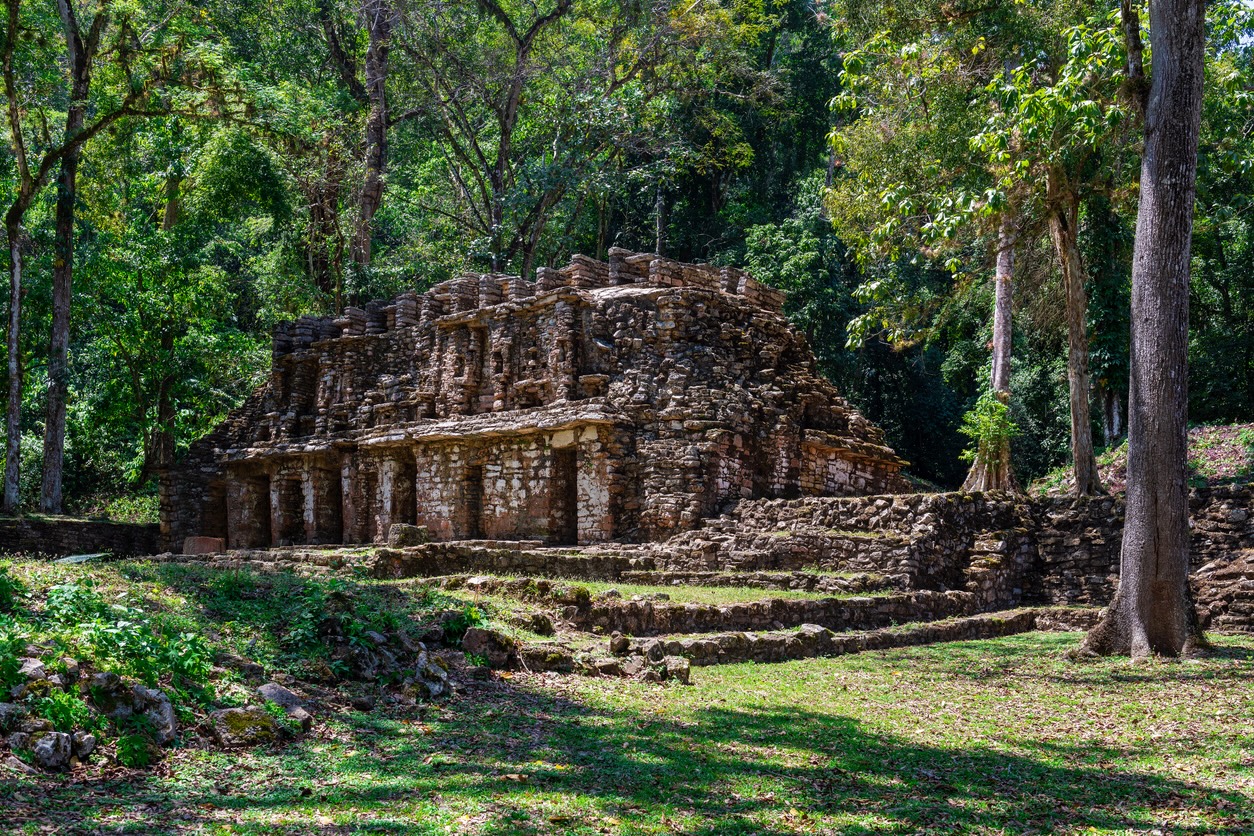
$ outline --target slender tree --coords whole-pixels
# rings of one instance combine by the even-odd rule
[[[1155,0],[1150,7],[1151,74],[1145,104],[1145,144],[1133,260],[1127,506],[1118,588],[1110,607],[1082,644],[1082,653],[1127,654],[1139,659],[1154,654],[1176,656],[1197,653],[1204,644],[1189,585],[1189,543],[1187,483],[1187,368],[1189,277],[1205,52],[1205,0]],[[1140,55],[1131,55],[1129,67],[1140,67]]]
[[[62,509],[62,482],[64,458],[69,335],[74,261],[74,218],[81,145],[72,145],[61,159],[57,181],[53,274],[52,317],[48,364],[48,383],[43,454],[43,468],[40,510],[46,513],[60,513]],[[70,81],[70,104],[67,110],[64,137],[66,143],[72,143],[84,127],[92,74],[101,39],[110,18],[109,0],[101,0],[85,32],[71,0],[58,0],[58,9],[63,28],[66,48],[66,67]]]
[[[1003,215],[999,228],[996,263],[992,361],[990,385],[993,396],[1002,408],[997,410],[1002,417],[1011,399],[1010,382],[1014,253],[1016,231],[1012,215],[1008,212]],[[973,491],[999,490],[1016,492],[1020,490],[1011,465],[1009,433],[999,432],[980,438],[972,466],[963,485],[964,490]]]

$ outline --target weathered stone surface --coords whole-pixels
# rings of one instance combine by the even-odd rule
[[[25,712],[22,707],[14,703],[0,702],[0,733],[6,733],[15,729],[25,716]]]
[[[414,668],[414,683],[418,698],[434,700],[443,698],[453,693],[448,671],[448,664],[442,657],[431,654],[424,649],[418,653]]]
[[[226,748],[234,748],[272,744],[280,741],[282,737],[282,729],[274,718],[264,708],[256,706],[248,706],[243,708],[233,708],[221,709],[211,713],[209,717],[209,722],[214,735],[220,745]]]
[[[98,742],[95,736],[84,731],[75,731],[71,736],[72,747],[74,756],[83,759],[88,758],[95,750]]]
[[[665,669],[667,679],[677,681],[685,685],[690,684],[691,673],[689,660],[681,656],[667,656],[663,658],[662,663]]]
[[[77,555],[107,553],[120,556],[149,555],[159,552],[159,526],[149,525],[25,516],[0,518],[0,552],[33,552],[49,555]]]
[[[275,682],[270,682],[264,684],[257,689],[257,694],[262,700],[272,702],[282,707],[289,718],[298,723],[302,731],[307,732],[312,728],[313,716],[305,707],[304,702],[299,696],[289,689]]]
[[[215,554],[225,550],[225,538],[221,537],[195,536],[189,536],[183,542],[183,554],[188,555]]]
[[[851,408],[821,376],[805,339],[782,314],[782,296],[737,270],[612,250],[608,264],[577,255],[566,268],[538,270],[534,282],[516,276],[470,275],[329,318],[308,317],[275,328],[271,379],[162,479],[162,536],[170,544],[192,535],[223,536],[231,549],[298,544],[384,542],[394,524],[426,526],[435,540],[538,539],[550,544],[584,544],[619,539],[659,539],[696,526],[725,503],[748,496],[853,495],[905,489],[900,460],[884,445],[882,433]]]
[[[393,548],[400,548],[423,545],[431,541],[430,533],[426,526],[419,526],[400,523],[395,523],[390,526],[388,537],[388,545]]]
[[[466,653],[481,657],[486,660],[489,667],[496,668],[509,668],[517,657],[516,643],[499,632],[484,628],[472,627],[467,630],[462,640],[462,648]]]
[[[40,768],[51,771],[59,771],[67,767],[73,754],[71,738],[69,734],[54,731],[41,733],[31,736],[28,745],[35,762]]]
[[[36,658],[20,658],[18,674],[29,681],[34,681],[46,679],[47,674],[45,666],[42,661]]]
[[[160,690],[147,688],[140,684],[129,684],[113,673],[104,672],[93,675],[88,692],[95,707],[115,722],[122,723],[133,715],[144,716],[151,728],[154,741],[161,745],[167,745],[175,739],[177,732],[177,719],[170,698]]]

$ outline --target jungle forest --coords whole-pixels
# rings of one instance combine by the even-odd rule
[[[1254,5],[1229,0],[2,0],[0,66],[3,84],[4,445],[0,455],[0,831],[19,833],[793,834],[1026,833],[1240,834],[1254,830],[1254,517]]]

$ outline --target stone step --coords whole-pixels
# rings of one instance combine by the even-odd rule
[[[937,643],[1001,637],[1041,629],[1057,630],[1086,629],[1096,622],[1099,608],[1026,608],[973,615],[861,632],[838,633],[814,624],[802,625],[798,630],[685,635],[629,640],[624,657],[636,656],[655,663],[669,656],[685,657],[692,665],[701,666],[747,662],[773,662]]]
[[[453,541],[427,544],[403,549],[378,548],[372,567],[373,577],[390,579],[443,576],[453,574],[507,575],[588,580],[617,581],[622,573],[628,571],[650,571],[656,568],[655,560],[648,553],[631,549],[590,549],[534,548],[506,542],[485,545],[473,542],[459,542]]]
[[[834,598],[767,598],[761,601],[721,604],[683,603],[671,601],[595,599],[585,603],[571,603],[561,609],[563,623],[576,630],[605,634],[618,633],[635,637],[738,631],[782,630],[810,624],[836,631],[869,630],[893,625],[972,614],[979,609],[976,596],[966,592],[941,592],[922,591],[892,595]]]
[[[893,583],[882,575],[864,572],[844,574],[834,574],[811,571],[756,571],[744,572],[722,571],[626,571],[618,578],[619,582],[655,586],[685,586],[755,588],[765,590],[819,592],[846,594],[877,592],[894,588]]]

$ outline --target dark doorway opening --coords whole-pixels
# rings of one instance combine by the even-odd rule
[[[314,519],[313,528],[308,539],[311,544],[338,544],[343,542],[343,498],[340,472],[336,470],[319,468],[312,471],[311,478],[311,488],[313,492]]]
[[[554,543],[560,545],[576,545],[578,540],[578,514],[577,447],[572,447],[553,449],[553,458],[551,482],[551,536]]]
[[[467,467],[463,490],[463,498],[465,521],[464,535],[466,539],[484,539],[483,520],[483,464],[474,464]]]
[[[207,491],[207,499],[203,514],[200,535],[226,539],[228,528],[226,484],[219,481],[209,484]]]

